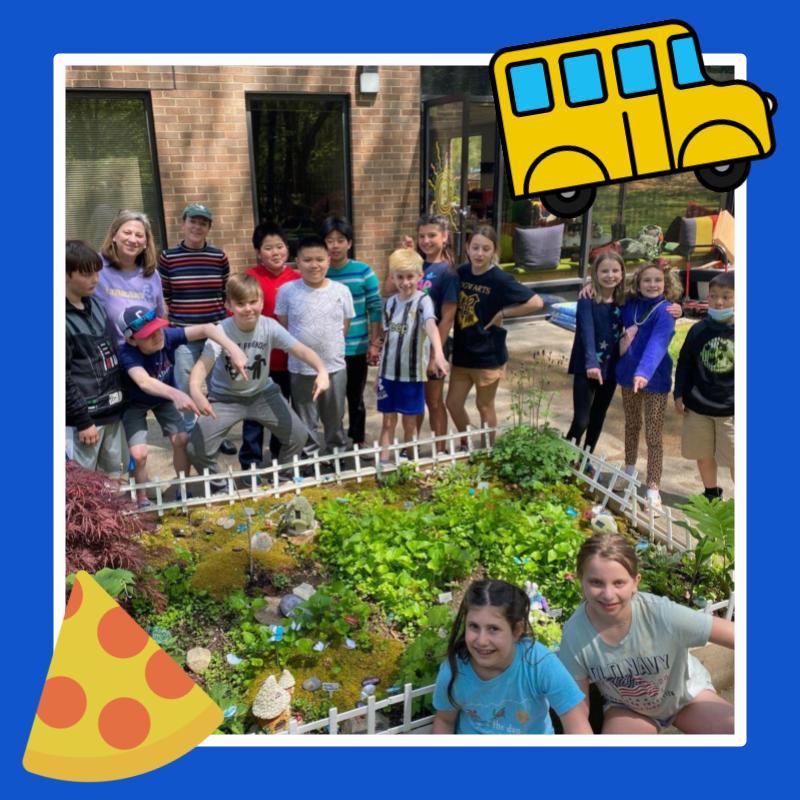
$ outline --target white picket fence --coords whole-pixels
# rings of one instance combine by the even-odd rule
[[[493,434],[503,433],[503,428],[481,428],[402,443],[397,442],[382,448],[377,442],[370,447],[301,459],[296,456],[291,466],[274,464],[262,469],[234,470],[213,474],[207,470],[201,475],[187,477],[183,473],[176,479],[156,479],[139,485],[132,479],[120,488],[135,500],[137,490],[144,489],[155,494],[155,501],[146,511],[160,514],[176,510],[188,512],[191,507],[280,495],[334,482],[356,481],[393,472],[407,463],[416,468],[426,469],[468,458],[473,453],[490,449]],[[603,455],[597,455],[568,441],[575,454],[574,476],[597,492],[600,505],[624,517],[640,534],[672,551],[692,549],[693,543],[687,531],[675,523],[681,518],[680,513],[665,505],[660,513],[642,505],[638,492],[641,484],[636,473],[628,475],[623,464],[608,463]],[[365,705],[341,713],[333,707],[326,718],[301,724],[292,718],[284,734],[293,735],[324,731],[335,736],[344,722],[364,717],[362,733],[383,735],[410,733],[432,725],[433,715],[412,719],[413,700],[433,693],[434,685],[416,688],[406,683],[401,693],[379,700],[369,695]],[[377,711],[403,703],[402,724],[380,731],[376,730]],[[724,610],[727,620],[733,617],[736,596],[732,593],[728,600],[705,606],[704,611],[709,614]],[[387,466],[380,462],[382,451],[389,451],[391,464]],[[165,500],[165,494],[175,487],[177,497],[173,500]],[[438,443],[444,443],[446,452],[437,452]],[[408,460],[401,458],[402,449],[409,454]],[[292,480],[281,479],[288,471]]]

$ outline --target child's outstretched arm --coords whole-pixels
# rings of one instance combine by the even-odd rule
[[[543,307],[543,302],[541,298],[538,294],[534,294],[525,302],[509,306],[500,310],[486,325],[484,331],[494,326],[501,326],[505,318],[511,318],[524,315],[538,310]]]
[[[455,731],[455,726],[458,714],[457,710],[449,711],[437,711],[433,723],[432,734],[453,734]]]
[[[143,367],[135,366],[127,369],[127,374],[136,385],[146,394],[172,401],[178,411],[190,411],[198,416],[200,412],[190,396],[183,392],[149,375]]]
[[[292,355],[310,366],[318,373],[312,391],[312,400],[316,400],[318,396],[329,388],[329,376],[327,370],[319,356],[310,348],[297,341],[288,351]]]
[[[633,386],[633,392],[644,390],[661,362],[667,353],[669,343],[674,333],[675,321],[663,308],[658,310],[657,315],[653,323],[654,327],[634,373]]]
[[[433,358],[433,362],[441,374],[446,375],[449,373],[449,365],[444,356],[441,340],[435,318],[429,318],[425,324],[425,330],[431,343]]]
[[[710,642],[730,649],[734,649],[734,632],[735,630],[734,623],[726,619],[714,616],[712,620],[711,632],[709,638]]]
[[[200,339],[210,339],[221,346],[227,353],[232,365],[245,380],[249,380],[250,377],[246,370],[247,362],[247,357],[237,344],[231,340],[220,326],[214,323],[207,323],[197,325],[187,326],[184,331],[188,342]]]
[[[202,387],[213,367],[214,361],[210,356],[202,355],[195,364],[190,374],[189,383],[190,395],[196,406],[199,415],[216,417],[211,404],[203,393]]]

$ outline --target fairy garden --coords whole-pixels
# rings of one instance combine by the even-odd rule
[[[189,513],[162,517],[130,513],[134,508],[100,474],[67,466],[67,572],[87,569],[225,711],[220,733],[270,733],[285,730],[291,716],[306,722],[326,717],[331,706],[344,710],[400,692],[408,682],[419,688],[433,683],[447,646],[447,634],[464,587],[475,577],[491,576],[525,587],[532,599],[531,623],[538,639],[552,648],[558,645],[562,624],[580,603],[581,592],[574,574],[577,550],[593,529],[616,529],[631,536],[641,559],[642,588],[697,607],[728,598],[733,588],[733,502],[693,497],[682,511],[696,547],[686,552],[671,552],[629,529],[625,520],[602,510],[588,488],[572,472],[575,453],[552,427],[517,426],[500,437],[489,452],[426,473],[407,463],[374,481],[330,483],[295,494],[190,508]],[[430,710],[429,697],[415,700],[418,715]],[[395,712],[387,708],[385,725]]]

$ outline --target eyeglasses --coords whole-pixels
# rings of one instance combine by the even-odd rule
[[[156,319],[156,314],[154,310],[148,310],[147,312],[131,321],[127,326],[127,331],[128,329],[132,334],[138,331],[148,323]]]

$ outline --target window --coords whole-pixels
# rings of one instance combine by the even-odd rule
[[[290,248],[293,254],[300,238],[310,233],[317,233],[322,222],[329,215],[346,216],[350,218],[348,109],[346,97],[308,95],[254,95],[247,97],[251,132],[253,180],[256,210],[260,220],[269,220],[280,224],[288,233]]]
[[[552,102],[546,66],[543,61],[536,61],[512,66],[508,70],[512,104],[515,113],[523,114],[549,110],[552,106]]]
[[[671,39],[670,44],[674,69],[674,78],[678,86],[686,86],[705,82],[693,37],[689,36],[682,36]]]
[[[591,51],[561,58],[561,66],[567,102],[571,106],[598,102],[602,102],[605,98],[605,89],[600,67],[599,54],[595,51]]]
[[[157,248],[165,247],[164,227],[149,99],[147,94],[84,92],[68,91],[66,99],[66,234],[68,239],[84,239],[99,249],[111,222],[119,210],[128,208],[143,211],[149,215]]]
[[[621,94],[628,97],[653,92],[657,90],[657,81],[654,66],[654,60],[652,46],[647,43],[633,45],[615,48],[615,57],[617,68],[619,89]]]

